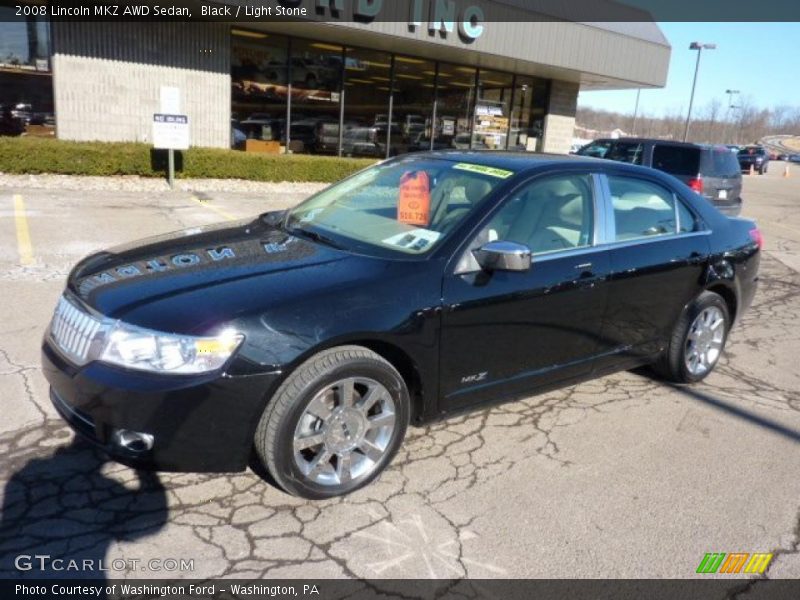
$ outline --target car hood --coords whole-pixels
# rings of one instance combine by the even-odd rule
[[[277,227],[275,219],[265,218],[184,230],[101,251],[82,260],[68,276],[68,289],[90,307],[106,316],[154,329],[154,323],[165,320],[142,308],[148,306],[169,307],[174,314],[171,330],[202,329],[204,320],[199,315],[215,314],[215,320],[235,317],[249,299],[242,293],[254,279],[273,278],[277,274],[283,274],[282,284],[287,283],[285,273],[304,271],[304,286],[307,292],[315,279],[307,272],[352,258],[348,253],[289,234]]]

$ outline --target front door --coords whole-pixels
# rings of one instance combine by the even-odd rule
[[[594,179],[590,174],[564,174],[535,179],[514,192],[488,220],[460,257],[454,271],[444,277],[441,344],[441,394],[444,410],[453,410],[485,400],[491,400],[590,372],[593,356],[604,349],[600,339],[601,321],[606,305],[606,278],[609,272],[608,253],[595,245],[595,209]],[[495,239],[526,244],[533,252],[533,266],[526,272],[482,271],[470,251]]]

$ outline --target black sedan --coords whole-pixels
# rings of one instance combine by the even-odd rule
[[[253,220],[167,235],[88,256],[74,268],[43,340],[43,365],[55,407],[71,425],[123,463],[166,470],[219,471],[243,470],[255,456],[284,490],[311,499],[349,493],[371,481],[387,466],[402,442],[408,423],[420,424],[455,412],[649,364],[670,381],[686,383],[704,379],[718,362],[732,325],[750,305],[756,286],[762,237],[752,221],[726,217],[676,179],[655,170],[588,158],[445,152],[412,155],[383,162],[320,192],[290,211],[265,214]]]

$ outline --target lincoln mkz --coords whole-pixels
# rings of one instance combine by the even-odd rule
[[[409,426],[488,404],[517,398],[648,364],[671,382],[690,383],[704,379],[719,361],[731,328],[751,304],[757,282],[762,235],[751,220],[723,216],[709,202],[669,175],[651,169],[589,158],[457,152],[406,155],[370,167],[318,193],[295,208],[238,222],[183,231],[89,255],[73,269],[43,341],[43,367],[56,409],[73,427],[122,463],[163,470],[219,472],[242,470],[259,460],[279,486],[291,494],[316,499],[349,493],[371,481],[391,462]]]

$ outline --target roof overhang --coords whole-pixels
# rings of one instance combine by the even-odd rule
[[[317,2],[302,2],[312,7],[308,21],[281,22],[269,21],[238,22],[237,26],[284,33],[343,45],[376,49],[433,59],[579,83],[584,90],[664,87],[667,77],[671,47],[656,24],[651,21],[579,22],[551,16],[566,11],[562,0],[471,0],[467,5],[481,7],[487,17],[481,24],[480,35],[471,37],[463,35],[465,24],[458,21],[463,16],[456,5],[453,22],[432,24],[427,21],[412,22],[408,2],[383,2],[384,12],[371,21],[355,20],[352,15],[356,1],[342,4],[351,11],[337,15],[335,11],[317,8]],[[605,2],[622,10],[635,10],[613,2]],[[633,17],[647,19],[648,14],[638,10]],[[233,5],[239,0],[227,0]],[[619,13],[621,18],[631,15]]]

